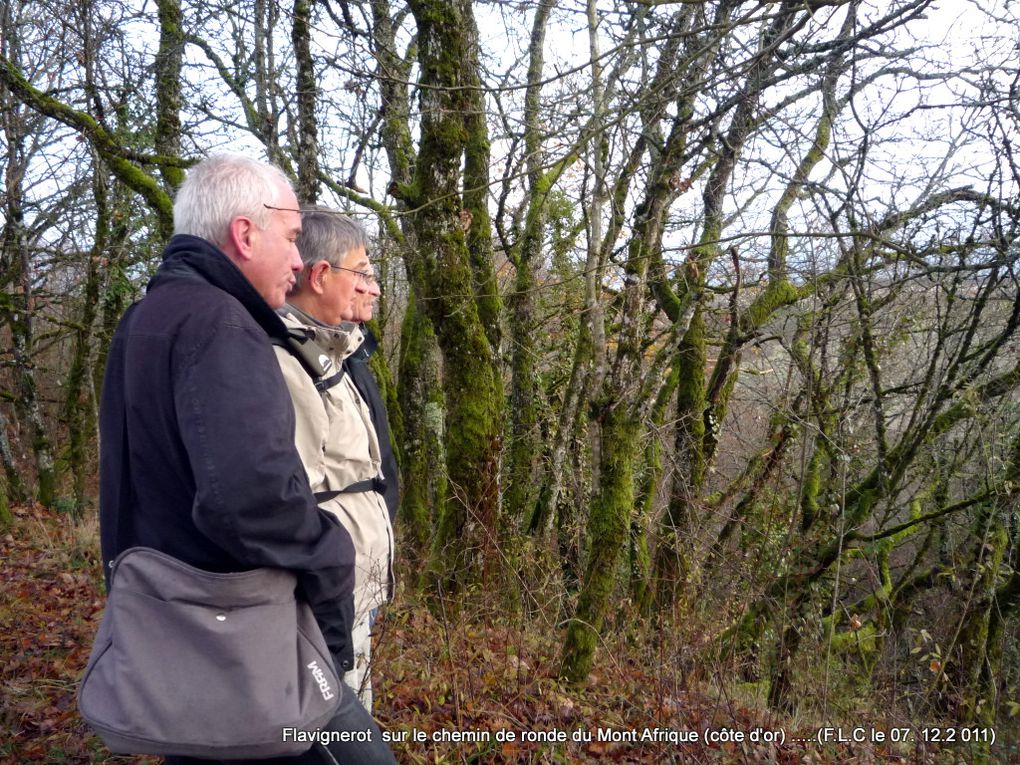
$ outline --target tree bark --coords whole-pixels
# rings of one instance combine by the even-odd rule
[[[601,479],[600,491],[590,510],[588,529],[590,548],[577,607],[573,618],[569,621],[562,653],[560,675],[572,682],[582,682],[591,671],[610,598],[617,583],[619,565],[626,543],[634,498],[634,456],[641,427],[626,406],[603,406],[600,424],[602,436],[599,468]]]
[[[443,459],[444,421],[442,393],[439,383],[439,349],[430,323],[411,292],[406,308],[401,339],[401,352],[399,372],[404,433],[403,441],[401,518],[407,529],[410,546],[411,570],[422,571],[428,556],[428,545],[434,520],[433,510],[445,493],[446,477],[444,471],[434,469]],[[422,586],[427,583],[421,580],[418,585]]]
[[[95,425],[96,406],[92,386],[92,340],[99,301],[100,285],[99,261],[108,244],[110,224],[110,210],[105,172],[97,156],[94,161],[93,189],[97,215],[94,245],[88,255],[81,307],[74,325],[72,358],[66,381],[62,415],[67,428],[66,464],[71,476],[74,500],[71,513],[81,518],[88,503],[88,478],[91,473],[88,456],[88,447],[96,436]]]
[[[296,192],[299,202],[306,204],[314,203],[318,197],[319,180],[318,153],[318,135],[316,115],[317,88],[314,66],[310,48],[311,13],[315,0],[294,0],[293,13],[292,40],[296,62],[298,140],[296,149],[297,155],[297,175]]]
[[[34,374],[35,338],[34,324],[36,309],[33,293],[30,248],[25,233],[22,185],[28,162],[24,147],[25,137],[19,118],[19,110],[13,107],[11,92],[16,90],[7,82],[2,94],[4,102],[12,108],[5,109],[2,120],[6,147],[5,196],[4,204],[5,222],[3,227],[0,258],[11,278],[10,300],[5,302],[4,318],[10,329],[15,382],[17,392],[16,409],[22,422],[30,434],[35,465],[35,496],[42,505],[51,506],[56,498],[58,471],[40,403]],[[10,22],[5,13],[5,33],[9,30]]]
[[[158,154],[170,157],[179,157],[181,152],[181,138],[182,130],[180,116],[182,101],[182,70],[185,39],[183,28],[183,16],[180,0],[158,0],[157,4],[160,30],[160,39],[155,66],[157,110],[155,148]],[[172,194],[184,180],[184,171],[180,166],[167,164],[160,168],[165,184]]]
[[[511,420],[505,503],[508,521],[505,525],[505,533],[516,533],[537,498],[535,482],[540,438],[538,409],[537,340],[534,330],[537,280],[535,270],[541,263],[545,223],[545,209],[551,180],[542,174],[542,136],[540,126],[540,98],[546,24],[556,0],[542,0],[535,12],[529,47],[529,62],[525,112],[525,147],[528,187],[527,212],[518,250],[510,255],[515,269],[514,292],[510,299],[511,324],[515,329],[511,355],[511,377],[510,404]]]
[[[447,413],[446,432],[447,491],[440,506],[431,567],[435,579],[448,593],[479,577],[482,563],[497,537],[496,521],[499,517],[499,464],[503,427],[503,388],[490,338],[485,309],[489,296],[475,292],[477,267],[468,246],[469,237],[488,230],[488,216],[484,208],[467,209],[460,186],[460,169],[463,161],[478,165],[487,151],[487,139],[479,134],[469,115],[477,108],[478,74],[476,70],[477,31],[470,0],[414,0],[410,3],[419,31],[421,137],[413,182],[398,191],[410,208],[417,243],[407,262],[409,280],[434,326],[444,362],[443,387]]]

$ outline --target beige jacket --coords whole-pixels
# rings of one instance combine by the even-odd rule
[[[370,411],[348,375],[321,394],[316,390],[314,381],[300,361],[287,348],[275,347],[278,359],[293,401],[296,417],[295,442],[313,491],[317,493],[338,491],[380,475],[380,450]],[[355,611],[360,618],[390,598],[392,591],[393,532],[383,495],[373,490],[340,494],[319,504],[343,524],[351,536],[356,552]],[[353,325],[328,326],[320,324],[289,304],[279,311],[286,325],[311,330],[314,341],[328,359],[330,367],[323,378],[328,378],[340,371],[343,362],[362,342],[362,332]]]

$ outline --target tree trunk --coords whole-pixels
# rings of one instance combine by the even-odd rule
[[[975,569],[971,604],[961,619],[962,627],[958,640],[960,659],[954,678],[962,698],[957,714],[958,721],[962,724],[991,725],[995,718],[997,686],[1002,655],[1002,638],[1001,619],[994,614],[998,609],[995,592],[1009,540],[1005,529],[997,522],[986,517],[983,521],[991,524],[988,532],[978,537],[976,544],[980,547],[975,559]]]
[[[545,28],[555,0],[542,0],[536,10],[529,47],[529,64],[525,111],[525,147],[528,182],[527,210],[519,250],[511,255],[515,270],[514,292],[510,301],[514,339],[511,357],[511,390],[510,394],[511,430],[507,473],[506,506],[508,522],[504,525],[506,533],[515,534],[537,498],[535,483],[540,442],[538,409],[537,340],[534,330],[537,280],[535,270],[541,262],[549,179],[542,175],[542,142],[539,100],[544,57]]]
[[[22,183],[27,161],[23,152],[23,140],[17,120],[17,110],[5,110],[3,122],[4,135],[7,148],[5,180],[5,223],[3,230],[1,261],[9,270],[13,288],[5,318],[10,328],[17,396],[16,407],[21,421],[30,432],[36,471],[36,498],[44,505],[51,506],[56,498],[58,474],[50,441],[40,405],[34,374],[34,306],[30,252],[25,236],[22,203]]]
[[[616,585],[619,566],[625,547],[634,499],[634,458],[641,427],[626,406],[602,406],[601,420],[600,488],[589,514],[589,537],[590,545],[580,597],[574,617],[569,622],[561,660],[561,675],[573,683],[585,680],[591,669],[610,599]]]
[[[660,433],[668,405],[679,383],[680,375],[680,365],[674,362],[666,380],[660,389],[651,413],[649,434],[645,451],[645,460],[630,530],[630,588],[632,600],[641,612],[647,613],[651,610],[654,592],[650,586],[653,567],[648,541],[649,529],[652,520],[658,485],[662,476],[662,437]]]
[[[297,172],[296,195],[300,203],[314,203],[318,197],[318,147],[316,113],[317,88],[313,62],[310,50],[311,11],[315,0],[294,0],[293,13],[292,40],[296,62],[298,139],[297,146]]]
[[[419,308],[413,292],[409,296],[403,323],[399,372],[400,402],[403,419],[404,435],[402,441],[402,487],[401,518],[409,536],[411,564],[410,570],[421,571],[423,563],[427,558],[433,520],[432,508],[437,507],[437,500],[445,495],[445,472],[435,467],[441,463],[444,426],[442,394],[439,382],[439,351],[430,322]]]
[[[18,502],[23,502],[28,499],[29,493],[24,485],[16,464],[7,433],[7,419],[0,410],[0,458],[2,458],[4,470],[4,483],[5,496],[9,501]]]
[[[696,310],[677,352],[678,377],[675,446],[678,469],[675,473],[666,514],[663,518],[656,553],[654,572],[656,605],[658,609],[669,609],[685,586],[691,567],[693,538],[690,522],[699,501],[706,468],[703,447],[705,431],[704,413],[706,408],[705,385],[705,366],[706,362],[705,331],[701,310]]]
[[[18,294],[18,307],[11,323],[13,346],[13,356],[15,361],[18,396],[17,408],[21,419],[26,425],[30,433],[36,471],[36,499],[45,506],[52,506],[56,498],[58,483],[58,472],[49,436],[44,419],[34,375],[33,351],[34,347],[34,325],[31,314],[31,292],[27,285],[27,279],[22,279],[23,292]],[[22,268],[27,269],[27,262],[22,262]]]
[[[180,0],[157,0],[160,29],[160,40],[155,62],[157,113],[155,147],[158,154],[175,159],[179,157],[181,144],[182,68],[185,41],[183,29],[183,17]],[[184,180],[184,171],[174,164],[163,164],[161,168],[162,177],[171,194]]]
[[[488,216],[484,204],[467,210],[460,188],[460,167],[466,161],[478,172],[488,140],[479,134],[470,116],[477,108],[478,73],[476,69],[477,30],[469,0],[414,0],[410,5],[419,29],[421,139],[413,182],[398,191],[413,211],[410,216],[417,244],[407,260],[409,280],[434,326],[444,362],[443,387],[447,412],[446,433],[447,490],[441,504],[432,555],[431,571],[447,593],[479,577],[484,553],[496,540],[499,503],[499,460],[502,438],[503,388],[491,341],[490,295],[474,291],[479,268],[468,246],[469,237],[476,241],[488,228]]]
[[[87,502],[88,477],[91,473],[88,457],[88,447],[95,435],[95,401],[92,388],[92,338],[99,300],[100,283],[99,262],[109,241],[110,213],[105,173],[100,160],[96,156],[93,183],[97,215],[94,245],[88,256],[81,308],[75,324],[72,358],[66,381],[62,415],[68,431],[66,466],[71,475],[74,499],[72,512],[79,517],[83,515]]]

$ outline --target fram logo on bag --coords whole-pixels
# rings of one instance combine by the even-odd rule
[[[306,666],[312,671],[312,674],[318,685],[323,698],[327,700],[334,698],[331,687],[324,672],[317,663],[318,662],[314,660]]]

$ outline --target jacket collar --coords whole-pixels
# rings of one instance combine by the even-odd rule
[[[348,322],[343,322],[337,325],[330,325],[321,322],[292,304],[288,303],[278,311],[287,327],[299,327],[305,329],[311,333],[311,338],[323,348],[332,354],[340,361],[346,358],[361,344],[362,336],[358,325]]]
[[[179,234],[172,237],[164,251],[162,263],[148,285],[147,290],[155,289],[168,281],[180,278],[198,278],[224,291],[239,301],[257,323],[272,337],[286,338],[287,330],[280,318],[231,260],[217,247],[206,240],[196,236]]]
[[[365,362],[374,354],[378,347],[378,342],[374,334],[368,324],[364,323],[357,324],[364,337],[364,340],[351,356],[354,359]]]

